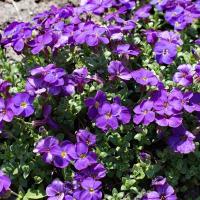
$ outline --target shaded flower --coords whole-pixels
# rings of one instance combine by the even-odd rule
[[[85,105],[90,108],[88,110],[88,115],[91,120],[95,119],[97,117],[98,113],[98,109],[106,100],[106,95],[103,91],[100,90],[96,93],[95,97],[90,97],[85,100]]]
[[[77,142],[81,142],[87,144],[89,146],[94,146],[96,143],[96,136],[94,135],[90,132],[86,130],[81,129],[77,131],[76,136]]]
[[[194,141],[195,137],[192,133],[188,131],[182,126],[180,126],[180,127],[172,129],[172,133],[168,140],[168,143],[171,149],[175,152],[181,153],[183,154],[187,154],[195,151],[195,145]]]

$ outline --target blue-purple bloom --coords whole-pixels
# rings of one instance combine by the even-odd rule
[[[115,79],[117,77],[123,80],[130,80],[132,78],[131,74],[128,69],[124,67],[122,63],[119,61],[111,61],[108,67],[108,71],[110,75],[109,79],[110,77],[110,81],[111,80]]]
[[[178,70],[179,71],[174,74],[173,81],[183,86],[188,86],[192,84],[193,82],[193,80],[194,70],[193,70],[191,65],[187,64],[182,64],[184,65],[181,65],[177,68]]]
[[[33,151],[34,153],[38,153],[42,155],[42,157],[45,162],[50,164],[53,160],[54,156],[54,151],[58,149],[59,147],[59,142],[55,137],[51,136],[45,138],[40,140],[36,145]]]
[[[187,154],[195,151],[195,145],[194,141],[195,137],[192,133],[187,130],[182,126],[180,126],[180,127],[172,129],[172,133],[168,140],[168,143],[171,149],[175,152],[177,152],[183,154]]]

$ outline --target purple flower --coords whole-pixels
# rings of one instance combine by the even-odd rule
[[[58,148],[55,148],[55,149],[52,154],[53,154],[54,158],[53,161],[55,166],[59,168],[63,168],[67,167],[74,158],[76,158],[75,148],[74,144],[73,144],[69,141],[65,141],[63,142],[62,142]]]
[[[119,125],[118,123],[117,116],[119,115],[120,111],[120,106],[115,104],[105,103],[103,105],[99,107],[98,112],[99,112],[99,116],[97,116],[96,121],[96,126],[105,131],[111,128],[114,130],[116,130],[117,129]]]
[[[128,69],[124,67],[122,63],[119,61],[111,61],[108,67],[108,71],[111,76],[110,75],[110,80],[112,80],[117,77],[123,80],[130,80],[132,78],[131,74]]]
[[[150,29],[146,30],[145,29],[144,33],[146,37],[147,42],[150,44],[155,44],[156,40],[157,42],[158,36],[158,31]]]
[[[9,189],[11,184],[11,182],[10,178],[6,175],[0,170],[0,196],[3,196],[5,192],[6,193]]]
[[[101,27],[95,26],[92,30],[88,31],[88,32],[85,38],[85,42],[89,45],[87,46],[97,46],[101,41],[104,44],[108,44],[109,42],[108,38],[103,35],[106,31],[107,30],[103,27]]]
[[[133,56],[138,56],[140,54],[140,50],[139,49],[135,47],[130,45],[131,44],[121,44],[123,45],[118,45],[115,51],[114,52],[118,54],[125,55],[126,57]]]
[[[46,191],[46,195],[48,196],[48,200],[63,200],[65,195],[65,189],[64,185],[65,187],[64,183],[59,180],[55,179],[57,180],[54,180],[51,184],[47,186]]]
[[[2,41],[2,43],[5,47],[12,46],[13,48],[16,52],[20,52],[23,50],[28,39],[31,38],[33,29],[30,24],[31,23],[17,22],[16,21],[8,25],[4,31]]]
[[[173,44],[178,45],[179,45],[179,46],[183,44],[183,42],[181,38],[181,36],[178,32],[172,31],[162,31],[157,33],[159,34],[157,35],[159,39],[159,41],[166,41]]]
[[[106,100],[106,95],[103,91],[100,90],[96,93],[95,97],[90,97],[85,100],[85,105],[90,108],[88,110],[88,115],[91,120],[95,119],[97,117],[98,113],[98,109]]]
[[[30,51],[34,54],[38,54],[39,53],[47,47],[51,43],[53,39],[51,34],[47,32],[48,33],[46,33],[42,35],[37,36],[35,39],[29,42],[29,46],[32,47],[32,51]]]
[[[101,200],[102,198],[102,192],[100,191],[101,187],[101,183],[100,181],[96,181],[92,178],[86,178],[81,184],[81,188],[82,186],[83,190],[80,194],[80,199],[78,200]]]
[[[175,44],[164,41],[161,41],[156,43],[154,49],[155,57],[158,63],[161,64],[171,64],[174,60],[176,58],[177,52],[177,48]]]
[[[4,99],[0,97],[0,122],[4,121],[9,122],[11,122],[14,116],[14,114],[11,108],[11,99],[4,100]]]
[[[136,12],[134,14],[134,20],[137,21],[141,19],[142,19],[146,18],[150,16],[150,11],[152,7],[150,4],[147,4],[143,6],[136,10]]]
[[[187,92],[183,93],[178,89],[174,88],[176,89],[173,89],[170,93],[169,98],[170,104],[173,108],[174,110],[181,111],[183,109],[190,113],[194,111],[194,106],[191,105],[190,100],[193,96],[193,93],[191,92]]]
[[[156,179],[152,181],[152,186],[154,186],[155,191],[149,192],[141,199],[145,200],[166,200],[164,199],[169,200],[177,200],[177,198],[174,190],[172,186],[167,183],[165,178],[161,177],[160,177],[156,178]]]
[[[180,72],[177,72],[174,74],[173,81],[180,84],[180,85],[184,86],[188,86],[192,84],[193,82],[193,76],[194,72],[191,65],[187,64],[182,64],[184,65],[181,65],[178,67],[178,71]]]
[[[137,124],[141,123],[145,125],[147,125],[154,121],[155,119],[155,114],[152,110],[153,106],[153,102],[151,101],[144,101],[139,105],[137,105],[134,109],[135,114],[133,120],[133,122]]]
[[[174,114],[170,115],[156,115],[156,120],[155,120],[158,125],[161,126],[165,126],[163,127],[167,126],[175,128],[181,125],[182,123],[182,118],[180,114]]]
[[[77,142],[81,142],[87,144],[89,146],[94,146],[96,143],[96,136],[94,135],[90,132],[89,131],[80,129],[76,134]]]
[[[59,141],[54,137],[51,136],[47,137],[39,141],[36,145],[33,151],[34,153],[38,153],[42,155],[42,157],[45,162],[50,164],[53,160],[54,156],[52,155],[54,155],[54,151],[56,151],[59,147]]]
[[[96,154],[90,151],[89,150],[87,145],[81,142],[80,142],[76,144],[75,147],[76,156],[74,157],[75,161],[74,165],[77,170],[82,170],[88,167],[88,166],[97,162],[96,160],[97,160]]]
[[[2,79],[0,79],[0,92],[6,95],[7,96],[8,95],[8,91],[10,87],[12,84],[9,82]]]
[[[13,113],[18,116],[21,115],[19,116],[27,117],[31,116],[34,112],[34,109],[33,104],[34,98],[27,93],[23,92],[25,93],[19,93],[15,95],[12,99],[13,106],[12,107]]]
[[[168,143],[171,149],[175,152],[177,152],[183,154],[187,154],[195,151],[195,145],[194,141],[195,137],[192,133],[188,131],[182,126],[180,126],[180,127],[172,129],[172,133],[168,140]]]
[[[146,161],[151,159],[151,155],[150,154],[143,151],[139,153],[139,156],[142,161]]]
[[[160,91],[155,91],[153,94],[151,99],[154,103],[153,107],[154,107],[155,112],[161,115],[171,115],[178,112],[176,110],[175,111],[173,106],[174,105],[172,105],[170,100],[171,100],[169,97],[169,93],[165,90],[158,90]]]
[[[132,74],[133,79],[138,83],[142,85],[149,85],[154,86],[158,84],[158,80],[157,78],[151,71],[141,68],[141,69],[133,71]]]
[[[76,172],[76,176],[75,179],[82,182],[85,178],[91,177],[95,179],[96,180],[98,180],[104,178],[106,175],[106,171],[105,167],[101,164],[99,163],[95,163],[97,164],[93,164],[87,168],[82,170],[77,173]]]
[[[77,87],[78,91],[82,91],[83,89],[84,84],[88,82],[89,82],[88,75],[88,69],[85,67],[81,67],[83,68],[75,69],[73,72],[71,76],[72,76],[72,80],[73,80]]]

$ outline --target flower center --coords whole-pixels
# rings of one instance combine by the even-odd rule
[[[107,113],[106,115],[106,119],[110,119],[112,117],[111,113]]]
[[[98,108],[99,106],[99,102],[97,100],[95,103],[95,108]]]
[[[180,25],[180,23],[179,22],[175,22],[175,27],[181,26]]]
[[[167,108],[168,104],[168,102],[164,102],[164,107]]]
[[[144,110],[143,113],[146,114],[148,113],[148,110]]]
[[[169,49],[164,49],[162,53],[163,55],[167,55],[169,51],[167,50]]]
[[[163,195],[162,194],[160,199],[162,200],[166,200],[166,197]]]
[[[187,140],[187,136],[185,135],[184,135],[180,137],[181,142],[182,141],[186,141]]]
[[[61,153],[61,157],[64,158],[66,158],[67,154],[65,151],[62,151]]]
[[[93,190],[95,189],[91,188],[89,190],[91,193],[95,191]]]
[[[27,103],[25,102],[23,102],[19,105],[23,108],[26,108],[27,107]]]
[[[2,109],[1,112],[4,116],[6,113],[6,109]]]
[[[90,141],[88,139],[86,142],[87,145],[90,145]]]
[[[145,81],[147,80],[147,77],[145,77],[141,78]]]
[[[86,154],[82,154],[81,153],[80,158],[85,158],[86,156]]]

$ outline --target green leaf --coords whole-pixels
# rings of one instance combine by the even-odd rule
[[[36,199],[43,199],[41,198],[45,197],[45,192],[41,189],[33,190],[35,189],[29,189],[25,195],[23,199],[23,200]]]

